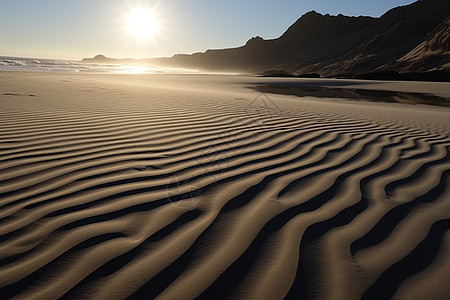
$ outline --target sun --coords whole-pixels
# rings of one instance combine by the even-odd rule
[[[148,9],[134,9],[128,14],[127,19],[127,23],[128,29],[131,35],[135,38],[141,40],[145,40],[153,36],[156,32],[158,28],[158,24],[157,19],[152,11]]]

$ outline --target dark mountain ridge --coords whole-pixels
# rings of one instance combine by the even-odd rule
[[[272,69],[293,74],[318,73],[323,76],[353,75],[376,71],[415,72],[423,72],[439,70],[449,70],[450,58],[448,48],[450,20],[450,0],[420,0],[412,4],[391,9],[379,18],[369,17],[350,17],[341,15],[333,16],[320,14],[314,11],[308,12],[291,25],[283,35],[275,39],[265,40],[260,37],[254,37],[241,47],[217,50],[208,50],[203,53],[173,55],[171,58],[157,58],[145,61],[155,65],[189,68],[211,71],[232,71],[262,73]]]

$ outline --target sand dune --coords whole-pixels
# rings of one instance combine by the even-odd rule
[[[446,83],[367,82],[361,81],[274,79],[231,76],[179,75],[81,75],[2,73],[0,78],[0,294],[2,299],[116,299],[135,298],[184,299],[203,298],[298,299],[302,297],[328,299],[446,298],[450,292],[446,278],[450,277],[449,253],[450,241],[450,108],[421,105],[362,102],[340,99],[289,96],[257,93],[253,87],[276,81],[315,86],[432,93],[441,97],[450,97],[450,85]]]

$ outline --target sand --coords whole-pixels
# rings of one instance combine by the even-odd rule
[[[450,107],[371,102],[345,99],[259,93],[254,86],[278,83],[316,87],[401,91],[450,97],[450,83],[359,81],[353,80],[264,78],[218,75],[165,75],[67,74],[0,73],[0,299],[152,299],[236,298],[245,299],[361,299],[446,299],[450,293]]]

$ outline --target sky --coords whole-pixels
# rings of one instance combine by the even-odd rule
[[[138,58],[165,57],[180,53],[188,53],[202,52],[208,49],[220,49],[241,46],[251,37],[260,36],[266,39],[277,38],[302,15],[311,10],[324,14],[358,16],[362,15],[377,17],[393,7],[410,4],[415,1],[399,0],[267,0],[145,0],[0,0],[0,56],[66,59],[79,60],[84,57],[92,57],[100,53],[110,57],[122,58],[131,57]],[[138,8],[151,10],[157,21],[158,27],[152,36],[146,39],[136,39],[129,30],[126,21],[130,12]]]

